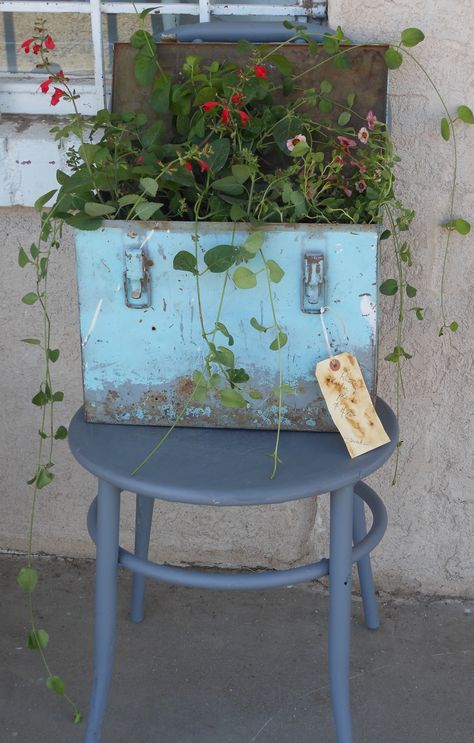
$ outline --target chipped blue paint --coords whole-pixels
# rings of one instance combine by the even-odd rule
[[[194,251],[192,223],[106,222],[99,231],[76,233],[76,248],[86,415],[90,421],[140,423],[166,425],[174,421],[193,387],[190,374],[201,367],[206,350],[201,334],[196,306],[195,281],[191,274],[172,269],[174,255],[181,250]],[[303,259],[305,252],[324,255],[325,303],[338,313],[326,312],[324,317],[333,353],[348,350],[357,355],[368,387],[375,395],[376,357],[377,257],[378,232],[376,226],[288,224],[265,227],[264,254],[282,266],[286,274],[278,285],[273,285],[277,317],[290,338],[282,352],[284,382],[298,391],[284,396],[283,428],[305,430],[334,430],[314,376],[315,363],[328,355],[319,315],[302,313]],[[190,403],[181,424],[258,428],[275,428],[278,409],[275,396],[270,390],[278,386],[278,353],[268,350],[275,333],[259,333],[249,325],[252,315],[263,325],[272,325],[266,282],[261,272],[255,289],[239,290],[229,281],[221,319],[235,338],[234,347],[236,367],[244,366],[252,378],[244,387],[260,390],[265,398],[251,401],[247,409],[228,410],[211,397],[204,404]],[[147,258],[152,306],[142,309],[126,307],[125,284],[125,251],[141,245]],[[207,273],[201,278],[203,307],[207,331],[212,331],[224,275]],[[203,252],[218,244],[232,242],[232,233],[223,223],[205,223],[200,226],[199,249]],[[234,235],[234,245],[242,244],[250,229],[240,224]],[[348,329],[349,345],[345,340],[339,316]],[[251,264],[255,271],[262,266],[259,256]],[[216,341],[224,346],[226,339],[218,334]]]

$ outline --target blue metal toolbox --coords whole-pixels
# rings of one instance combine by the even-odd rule
[[[165,425],[173,422],[194,388],[193,372],[201,370],[207,350],[197,316],[193,275],[173,269],[173,257],[181,250],[193,250],[194,223],[179,222],[104,222],[101,230],[76,233],[76,245],[86,418],[90,421]],[[274,259],[285,272],[274,294],[277,320],[289,337],[282,351],[285,389],[282,428],[300,430],[334,430],[314,375],[316,363],[329,355],[319,309],[327,305],[332,311],[324,312],[324,321],[333,352],[348,350],[357,356],[369,390],[375,395],[376,368],[377,226],[277,224],[264,227],[266,260]],[[250,323],[252,316],[263,326],[271,325],[267,284],[263,277],[253,289],[241,290],[229,282],[220,319],[236,340],[232,347],[236,367],[244,366],[252,379],[241,387],[261,393],[261,399],[251,399],[247,408],[226,409],[212,392],[204,402],[190,401],[179,425],[274,428],[277,421],[278,353],[269,349],[271,332],[258,332]],[[212,329],[216,315],[216,308],[224,276],[208,272],[201,277],[203,310],[206,326]],[[203,252],[216,245],[231,242],[232,232],[226,223],[200,223],[198,248]],[[235,245],[245,240],[251,229],[240,224],[234,234]]]

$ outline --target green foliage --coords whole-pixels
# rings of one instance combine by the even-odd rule
[[[401,44],[407,47],[413,47],[422,42],[425,37],[423,33],[420,29],[414,28],[408,28],[403,30],[401,34]]]
[[[395,295],[398,290],[398,283],[396,279],[387,279],[380,285],[379,289],[381,293],[388,296]]]
[[[470,124],[474,124],[474,115],[470,107],[464,105],[460,105],[457,110],[458,118],[465,123]]]
[[[447,118],[443,117],[441,120],[440,125],[441,135],[445,141],[449,141],[451,132],[449,122]]]
[[[389,47],[384,56],[385,62],[388,68],[392,70],[397,69],[400,67],[403,61],[403,57],[401,53],[396,49],[392,47]]]
[[[176,270],[186,271],[191,273],[194,275],[198,275],[196,257],[188,251],[179,251],[175,256],[173,262],[173,268]]]
[[[241,266],[235,270],[233,276],[233,280],[236,286],[241,289],[249,289],[254,288],[257,284],[257,278],[256,274],[247,267]]]
[[[38,575],[37,571],[29,566],[21,568],[17,576],[17,582],[20,587],[27,593],[32,593],[36,587],[38,579]]]
[[[47,632],[43,629],[35,630],[29,634],[27,640],[27,644],[28,648],[34,650],[43,649],[47,647],[49,640],[49,636]]]

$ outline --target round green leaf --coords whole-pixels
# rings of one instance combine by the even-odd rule
[[[321,93],[329,94],[332,90],[332,86],[333,87],[331,82],[327,80],[322,80],[320,84],[320,89]]]
[[[462,235],[466,235],[470,232],[471,226],[470,228],[470,223],[465,220],[461,218],[457,218],[459,219],[454,220],[454,227],[457,232]]]
[[[244,249],[249,253],[255,255],[262,247],[264,242],[265,236],[263,232],[254,232],[248,236],[243,245]]]
[[[250,168],[246,165],[241,164],[237,164],[232,166],[232,174],[236,181],[242,184],[250,177],[251,173]]]
[[[227,387],[220,391],[219,395],[221,403],[224,407],[237,409],[238,408],[242,408],[247,406],[247,401],[243,397],[240,392],[231,388]]]
[[[449,328],[452,332],[456,332],[458,330],[459,326],[459,324],[455,321],[454,321],[450,323]]]
[[[150,219],[163,204],[162,203],[144,202],[138,203],[135,208],[135,211],[138,218],[145,221]]]
[[[458,113],[458,117],[465,123],[470,124],[474,124],[474,116],[471,108],[465,105],[459,106],[457,111]]]
[[[59,426],[55,433],[54,438],[57,440],[64,440],[67,436],[68,432],[66,427],[64,426]]]
[[[21,248],[20,246],[18,257],[18,263],[21,268],[25,267],[27,264],[31,262],[22,246]]]
[[[153,197],[155,197],[158,190],[158,184],[156,180],[150,177],[145,177],[140,179],[140,185],[144,192]]]
[[[47,688],[55,692],[56,694],[60,695],[64,694],[65,687],[62,679],[58,676],[49,676],[46,682]]]
[[[84,210],[87,215],[93,217],[105,216],[116,212],[116,207],[108,204],[104,204],[96,202],[87,202],[84,207]]]
[[[216,273],[221,273],[227,271],[234,263],[237,251],[235,247],[231,245],[222,244],[214,247],[207,251],[204,255],[204,261],[211,272]]]
[[[191,273],[194,275],[198,275],[196,257],[188,251],[179,251],[175,256],[173,262],[173,268],[176,270],[186,271]]]
[[[394,48],[390,47],[385,53],[384,57],[386,65],[390,69],[396,69],[400,67],[403,61],[403,57],[401,53]]]
[[[342,111],[338,118],[338,124],[341,126],[346,126],[349,122],[351,117],[351,113],[348,111]]]
[[[19,572],[17,576],[17,582],[20,587],[27,593],[32,593],[37,585],[38,578],[38,574],[36,570],[28,566],[24,566]]]
[[[444,140],[447,141],[450,139],[450,125],[448,120],[444,116],[441,120],[440,125],[441,135]]]
[[[38,296],[35,292],[30,292],[28,293],[22,297],[21,301],[26,304],[28,305],[32,305],[33,304],[37,301],[39,297]]]
[[[270,350],[276,351],[285,346],[287,342],[288,338],[287,334],[282,331],[280,331],[277,336],[274,340],[270,345]]]
[[[268,270],[271,281],[275,283],[279,283],[283,277],[285,273],[283,269],[273,260],[266,260],[266,266]]]
[[[406,284],[406,293],[409,298],[413,298],[415,297],[417,292],[416,288],[408,284]]]
[[[252,389],[250,389],[248,395],[253,399],[263,399],[264,396],[263,395],[260,391]]]
[[[380,287],[380,291],[382,294],[390,296],[396,294],[398,290],[398,284],[397,280],[393,279],[388,279],[382,283]]]
[[[402,31],[401,36],[401,42],[404,46],[409,47],[413,47],[420,43],[424,40],[425,36],[423,32],[419,29],[415,28],[407,28]]]
[[[43,629],[39,629],[32,632],[28,635],[27,644],[29,649],[36,650],[41,648],[43,649],[47,647],[49,640],[49,636],[47,632]]]
[[[233,275],[233,280],[235,284],[238,288],[244,289],[248,289],[253,288],[257,285],[257,278],[255,273],[249,269],[242,266],[237,268]]]

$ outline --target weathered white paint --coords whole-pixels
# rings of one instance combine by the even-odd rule
[[[387,534],[373,556],[378,587],[386,590],[474,597],[474,561],[472,555],[474,496],[472,458],[474,389],[471,382],[474,368],[474,329],[472,321],[474,254],[472,237],[453,237],[447,280],[448,314],[462,325],[455,337],[438,339],[440,270],[443,258],[443,234],[438,225],[447,215],[451,144],[442,142],[437,131],[442,108],[410,61],[392,76],[391,99],[394,138],[401,157],[397,189],[400,197],[418,211],[411,237],[417,265],[412,269],[420,306],[427,307],[427,320],[422,324],[409,314],[407,346],[415,355],[406,366],[407,401],[402,404],[403,453],[398,484],[391,487],[391,464],[370,480],[387,503],[390,521]],[[13,208],[2,211],[3,234],[0,355],[0,429],[2,514],[0,544],[3,548],[25,549],[30,491],[24,482],[32,474],[37,424],[29,401],[39,379],[37,350],[18,341],[34,334],[35,311],[20,304],[19,297],[32,288],[25,271],[18,270],[16,259],[18,243],[29,243],[36,231],[36,216],[30,209]],[[305,561],[325,552],[327,502],[322,499],[317,516],[314,502],[265,509],[225,510],[159,505],[151,556],[170,562],[188,561],[201,564],[281,566]],[[384,41],[397,38],[400,28],[419,25],[425,32],[427,39],[415,52],[444,92],[451,111],[461,102],[474,106],[474,21],[470,0],[398,0],[366,0],[362,10],[351,0],[330,0],[332,27],[340,23],[351,38]],[[58,443],[58,474],[53,486],[40,494],[35,535],[35,549],[71,555],[89,555],[93,552],[85,529],[85,513],[96,488],[93,479],[83,472],[69,457],[66,443]],[[81,402],[79,343],[74,295],[72,244],[68,236],[52,277],[51,292],[56,318],[55,343],[64,349],[54,371],[66,393],[62,422],[66,422]],[[31,143],[21,132],[11,132],[8,141],[0,140],[0,156],[11,163],[0,183],[3,194],[22,194],[23,203],[30,203],[50,186],[28,181],[20,161],[40,158],[24,151]],[[473,220],[474,127],[458,127],[460,155],[457,212]],[[392,298],[385,298],[380,339],[381,358],[393,348],[395,323]],[[394,369],[380,361],[380,394],[394,403]],[[124,510],[123,543],[130,544],[132,498],[128,496]],[[388,243],[384,244],[383,276],[393,276],[393,263]],[[41,161],[45,168],[52,157],[46,153]],[[12,156],[8,150],[19,146],[22,152]]]

